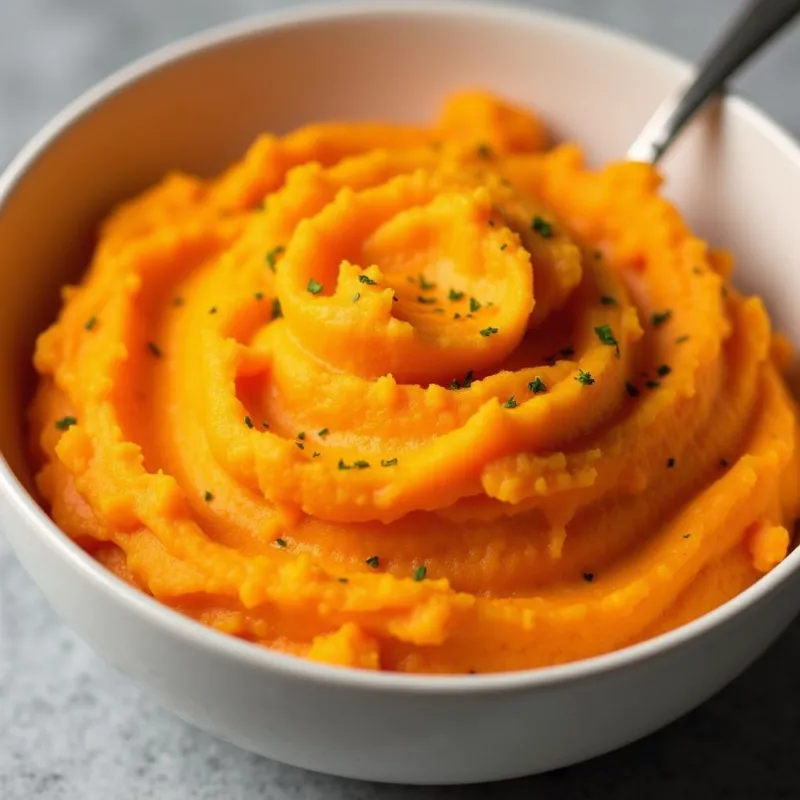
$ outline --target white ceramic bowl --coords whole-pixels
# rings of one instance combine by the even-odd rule
[[[338,775],[410,783],[477,782],[544,771],[594,756],[647,734],[697,705],[743,670],[784,629],[800,607],[800,552],[796,551],[757,584],[724,606],[681,629],[616,653],[560,667],[486,676],[423,677],[338,669],[285,656],[206,629],[128,587],[97,564],[57,529],[29,495],[23,424],[33,338],[56,313],[59,286],[84,268],[94,225],[114,201],[144,188],[173,166],[208,175],[237,157],[260,130],[281,130],[315,119],[374,117],[426,120],[449,90],[479,84],[539,109],[557,135],[583,142],[594,162],[618,158],[660,99],[687,75],[685,64],[610,32],[550,15],[496,5],[445,5],[397,0],[392,4],[347,4],[290,11],[199,35],[138,62],[84,95],[33,139],[0,180],[0,387],[0,521],[18,556],[55,608],[95,648],[182,717],[232,742],[280,761]],[[739,284],[764,294],[778,327],[800,344],[797,213],[800,204],[800,150],[786,135],[747,102],[731,97],[721,113],[697,122],[664,163],[670,191],[699,233],[737,253]]]

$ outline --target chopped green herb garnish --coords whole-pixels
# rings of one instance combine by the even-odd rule
[[[455,289],[451,288],[448,295],[448,299],[452,301],[458,301],[463,298],[464,292],[462,291],[456,291]]]
[[[254,297],[256,301],[260,301],[262,300],[264,296],[263,292],[259,291],[254,293]]]
[[[435,297],[429,297],[417,296],[417,302],[421,304],[435,304],[437,301]]]
[[[339,583],[345,584],[349,582],[349,579],[346,577],[340,577],[337,579]]]
[[[592,582],[594,579],[594,574],[590,572],[586,572],[582,573],[583,580],[586,582]]]
[[[609,324],[606,324],[594,327],[594,330],[598,338],[602,344],[615,347],[617,356],[620,354],[620,350],[618,342],[615,337]]]
[[[506,248],[507,250],[508,245],[507,243],[503,243],[500,248],[501,251],[504,251]]]
[[[306,437],[306,435],[304,431],[302,431],[297,434],[296,438],[300,440],[304,440]]]
[[[217,308],[216,306],[212,306],[209,310],[209,314],[216,314],[217,312]]]
[[[671,374],[671,368],[665,364],[661,364],[657,369],[657,374],[662,377]]]
[[[378,568],[380,564],[379,556],[375,555],[366,559],[365,562],[368,566],[374,569]]]
[[[629,396],[634,398],[640,396],[640,390],[636,386],[629,382],[626,382],[626,390]]]
[[[90,331],[96,326],[97,320],[96,316],[91,316],[84,325],[84,330]]]
[[[547,391],[547,387],[541,378],[537,376],[534,380],[528,383],[528,390],[534,394],[544,393]]]
[[[490,219],[488,221],[488,225],[492,227],[496,226],[494,220]]]
[[[681,344],[689,340],[691,336],[687,335],[683,335],[676,338],[675,341],[676,344]]]
[[[312,454],[312,458],[315,458],[320,457],[321,453],[317,451],[314,451]]]
[[[362,284],[371,285],[376,285],[376,281],[372,279],[368,276],[364,274],[358,276],[359,283],[360,281]]]
[[[564,358],[568,358],[572,357],[575,353],[574,347],[570,346],[563,348],[559,351],[560,355]]]
[[[576,381],[583,385],[591,385],[595,383],[595,380],[591,373],[583,370],[579,369],[578,375],[574,377]]]
[[[148,349],[150,350],[151,354],[157,358],[159,358],[162,356],[162,352],[156,343],[150,340],[147,344]]]
[[[412,574],[413,580],[419,582],[425,579],[427,572],[427,567],[423,565],[416,568]]]
[[[461,314],[459,313],[454,313],[453,318],[455,320],[459,319],[461,318]]]
[[[492,327],[488,327],[479,331],[480,335],[484,337],[488,337],[494,334],[498,334],[498,328]]]
[[[465,374],[465,377],[462,382],[462,388],[470,388],[474,378],[472,369]]]
[[[254,425],[250,416],[245,416],[244,418],[244,422],[247,427],[251,429],[255,426]]]
[[[615,305],[618,303],[614,297],[606,295],[604,295],[599,298],[602,305]]]
[[[650,389],[654,389],[659,387],[660,386],[660,382],[656,380],[650,379],[645,381],[645,386]]]
[[[381,460],[380,463],[382,467],[387,467],[396,466],[398,463],[398,458],[396,457],[394,458],[385,460]]]
[[[369,468],[370,466],[369,462],[362,460],[355,460],[352,466],[358,469],[362,469]]]
[[[471,296],[469,303],[469,309],[471,313],[477,312],[481,307],[481,303]]]
[[[204,494],[204,501],[208,503],[209,502],[211,502],[214,498],[213,494],[210,491],[206,490]]]
[[[512,395],[507,399],[503,405],[504,408],[511,409],[516,408],[518,405],[514,395]]]
[[[280,548],[284,548],[287,546],[287,542],[282,538],[279,538],[275,539],[275,544]]]
[[[273,320],[283,317],[282,310],[279,298],[274,298],[272,305],[272,318]]]
[[[552,224],[548,222],[539,216],[535,216],[532,221],[531,228],[539,234],[543,238],[548,239],[552,237],[553,233],[553,229]]]
[[[437,287],[435,282],[430,282],[426,280],[424,274],[420,273],[418,281],[421,289],[424,291],[431,290]]]
[[[345,463],[343,459],[340,458],[337,466],[339,470],[347,470],[351,469],[351,467]]]
[[[316,295],[323,291],[323,285],[314,279],[310,278],[307,285],[307,291],[312,294]]]
[[[269,427],[269,423],[266,421],[262,421],[262,426],[264,429],[268,429]]]
[[[78,421],[76,417],[72,416],[64,416],[64,417],[54,422],[55,426],[58,430],[65,431],[69,429],[72,425],[77,425]]]
[[[492,157],[493,153],[491,147],[485,143],[480,143],[476,149],[477,155],[481,158],[487,159]]]
[[[684,534],[682,538],[685,539],[687,539],[691,538],[691,534],[689,533],[685,534]]]
[[[674,468],[675,464],[675,459],[671,457],[667,460],[666,467],[667,465],[667,468]]]
[[[265,258],[268,265],[271,270],[275,272],[276,266],[276,260],[278,256],[284,252],[285,248],[279,245],[275,247],[268,251]]]
[[[323,437],[327,436],[329,432],[329,428],[325,427],[318,431],[318,435],[319,437]]]
[[[360,298],[360,292],[356,292],[353,296],[353,303],[357,302]]]
[[[304,450],[304,446],[305,447],[303,442],[297,441],[295,443],[299,450]]]
[[[663,310],[665,311],[657,312],[653,313],[651,320],[652,324],[657,327],[662,325],[670,320],[672,316],[672,310]]]

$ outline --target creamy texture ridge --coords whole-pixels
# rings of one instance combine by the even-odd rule
[[[164,603],[214,628],[279,650],[335,664],[396,671],[445,673],[499,671],[562,663],[620,648],[693,619],[742,591],[786,556],[798,503],[798,415],[781,374],[790,361],[787,346],[773,335],[760,299],[740,296],[728,283],[731,260],[694,237],[674,207],[659,195],[659,177],[649,166],[625,162],[590,171],[573,145],[547,150],[541,124],[527,113],[480,91],[452,96],[432,128],[362,123],[313,125],[284,136],[261,136],[240,162],[211,182],[177,174],[114,211],[102,226],[91,266],[80,286],[65,288],[61,316],[38,340],[34,363],[41,377],[30,411],[32,451],[42,500],[61,529],[116,574]]]

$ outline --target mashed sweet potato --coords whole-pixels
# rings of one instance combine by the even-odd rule
[[[168,605],[214,628],[279,650],[341,665],[411,672],[503,671],[567,662],[622,647],[695,618],[743,590],[785,557],[798,504],[798,415],[780,374],[788,359],[758,298],[742,297],[727,284],[732,260],[695,237],[659,191],[659,176],[648,166],[624,162],[589,171],[575,145],[546,150],[542,127],[534,117],[486,94],[471,92],[452,97],[431,129],[372,124],[324,124],[258,140],[240,163],[210,182],[178,174],[116,210],[103,225],[92,264],[81,286],[66,288],[61,316],[38,340],[34,362],[41,377],[29,414],[40,493],[58,526],[116,574]]]

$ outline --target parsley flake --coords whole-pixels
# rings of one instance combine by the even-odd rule
[[[370,568],[377,569],[380,565],[380,561],[379,556],[375,555],[366,559],[365,562]]]
[[[281,304],[279,298],[274,298],[272,305],[272,320],[280,318],[283,316]]]
[[[362,274],[358,276],[359,282],[363,284],[370,285],[376,285],[376,281],[371,278],[368,275]]]
[[[430,282],[426,280],[424,274],[420,273],[418,280],[421,290],[426,291],[436,288],[436,282]]]
[[[281,549],[286,547],[287,546],[287,542],[282,538],[278,538],[274,540],[276,545]]]
[[[678,337],[675,339],[675,344],[681,344],[689,340],[691,336],[687,335],[683,335]]]
[[[500,250],[503,251],[507,249],[508,245],[507,243],[503,243],[500,247]]]
[[[471,313],[477,312],[481,307],[481,303],[471,296],[469,303],[469,309]]]
[[[396,466],[398,463],[398,458],[396,457],[394,458],[385,460],[381,460],[380,463],[382,467],[387,467]]]
[[[548,239],[552,237],[553,233],[553,229],[552,224],[548,222],[539,216],[535,216],[532,221],[531,228],[539,234],[543,238]]]
[[[534,380],[528,383],[528,390],[534,394],[544,393],[547,391],[547,387],[541,378],[537,376]]]
[[[668,375],[672,372],[671,367],[665,364],[661,364],[657,369],[657,374],[663,377]]]
[[[590,572],[586,572],[582,573],[583,580],[588,583],[592,582],[594,579],[594,574]]]
[[[615,347],[616,349],[616,354],[619,358],[620,350],[619,345],[609,324],[606,324],[594,327],[594,330],[598,338],[602,344]]]
[[[448,295],[448,299],[455,302],[460,300],[463,298],[464,292],[462,291],[456,291],[455,289],[451,288]]]
[[[480,335],[484,337],[488,337],[498,333],[498,328],[492,327],[488,327],[479,331]]]
[[[413,580],[419,582],[425,579],[427,574],[427,567],[423,565],[415,569],[412,575]]]
[[[318,436],[323,438],[328,435],[329,431],[329,427],[324,427],[318,431]]]
[[[313,295],[317,295],[323,291],[323,285],[314,279],[310,278],[307,285],[307,291]]]
[[[204,500],[206,503],[211,502],[214,498],[214,496],[210,491],[206,490],[204,494]]]
[[[476,148],[476,152],[479,157],[484,159],[488,159],[492,157],[493,153],[491,148],[488,144],[484,143],[480,143]]]
[[[672,311],[668,309],[660,312],[656,312],[652,314],[651,321],[653,326],[657,327],[663,325],[671,319],[672,315]]]
[[[159,358],[162,356],[162,352],[156,343],[152,341],[148,341],[147,346],[151,353],[154,357]]]
[[[284,246],[279,245],[274,247],[266,253],[265,259],[270,269],[274,272],[276,269],[276,260],[279,255],[283,253],[285,249]]]
[[[421,304],[434,304],[437,302],[435,297],[423,297],[421,295],[417,297],[417,302]]]
[[[263,292],[259,291],[254,293],[254,297],[256,301],[260,301],[262,300],[264,296]]]
[[[595,383],[595,380],[591,373],[583,370],[579,369],[578,375],[574,379],[578,382],[583,385],[591,385]]]
[[[84,325],[84,329],[87,331],[91,331],[97,324],[97,320],[96,316],[91,316]]]
[[[54,423],[56,428],[61,431],[65,431],[69,429],[72,425],[77,425],[78,421],[76,417],[72,416],[65,416]]]
[[[650,389],[655,389],[659,387],[660,386],[660,382],[656,380],[650,379],[645,381],[645,386]]]
[[[627,382],[625,386],[627,392],[630,397],[634,398],[640,396],[640,391],[633,383]]]
[[[600,303],[603,305],[616,305],[617,301],[614,297],[606,295],[600,296]]]
[[[514,395],[512,395],[507,399],[503,405],[504,408],[511,409],[516,408],[518,405]]]
[[[246,426],[250,429],[253,429],[254,425],[250,416],[245,416],[244,418],[244,422]]]

